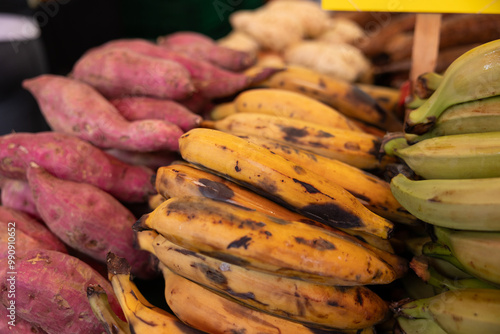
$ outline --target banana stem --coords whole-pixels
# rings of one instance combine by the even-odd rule
[[[445,245],[438,242],[429,242],[423,245],[422,254],[432,257],[441,259],[446,261],[463,271],[467,273],[467,269],[454,257],[452,252],[449,247]]]

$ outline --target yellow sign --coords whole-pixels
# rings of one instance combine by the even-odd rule
[[[351,11],[391,12],[436,13],[466,13],[487,14],[500,13],[500,0],[322,0],[322,8],[326,10]]]

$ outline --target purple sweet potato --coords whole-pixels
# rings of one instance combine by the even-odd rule
[[[160,98],[175,99],[182,99],[187,97],[195,91],[190,74],[185,67],[175,61],[153,57],[127,49],[106,49],[97,47],[89,50],[80,57],[74,65],[70,75],[74,78],[86,82],[108,98],[119,97],[129,95],[142,95]]]
[[[69,246],[95,259],[104,263],[108,252],[112,252],[127,259],[133,268],[133,273],[139,277],[144,278],[152,277],[154,273],[153,267],[150,262],[151,258],[148,252],[134,248],[134,233],[131,227],[137,220],[133,213],[112,196],[93,185],[59,179],[40,167],[33,165],[28,168],[27,176],[38,211],[49,229]]]
[[[16,317],[19,317],[50,334],[60,333],[83,334],[101,334],[106,331],[94,314],[88,301],[86,292],[88,285],[100,285],[106,292],[112,309],[120,318],[124,319],[123,313],[114,293],[110,282],[84,262],[77,258],[67,254],[51,250],[38,250],[30,250],[24,257],[16,262],[16,269],[17,275],[12,276],[3,271],[0,283],[0,302],[8,308],[14,301]],[[15,278],[15,285],[11,287],[10,278]],[[15,297],[9,294],[15,291]]]
[[[166,48],[144,39],[136,38],[138,39],[119,39],[108,42],[99,47],[103,49],[125,49],[134,51],[145,55],[177,62],[185,67],[189,72],[196,90],[200,92],[206,97],[211,99],[230,96],[249,86],[253,82],[254,78],[243,73],[239,73],[225,70],[206,61],[191,58],[179,52],[171,51]]]
[[[0,317],[3,321],[0,321],[0,333],[9,334],[47,334],[41,328],[17,316],[15,310],[16,309],[12,307],[9,311],[4,305],[0,305]]]
[[[239,72],[244,70],[255,64],[257,59],[255,55],[251,53],[232,49],[219,45],[210,37],[200,33],[192,31],[181,31],[162,36],[157,39],[157,44],[170,50],[182,53],[192,58],[207,61],[217,66],[225,69],[231,71]]]
[[[0,208],[0,224],[2,231],[0,234],[1,239],[0,257],[5,260],[14,249],[16,258],[20,258],[28,251],[32,249],[47,249],[67,253],[66,245],[39,220],[19,210],[1,205]],[[14,245],[9,252],[9,242]]]
[[[120,113],[123,116],[130,121],[150,119],[157,119],[166,121],[175,124],[180,127],[183,131],[187,131],[200,125],[202,118],[201,116],[191,111],[181,104],[173,100],[136,96],[135,96],[112,99],[110,101]]]
[[[5,206],[8,207],[25,212],[36,218],[40,218],[38,213],[33,199],[31,190],[27,181],[23,180],[16,179],[2,178],[0,181],[0,203]]]
[[[178,139],[184,132],[177,125],[159,120],[127,121],[110,102],[91,86],[83,82],[63,76],[48,74],[25,80],[22,86],[31,92],[39,104],[41,111],[51,128],[55,131],[73,134],[101,148],[113,148],[143,152],[162,150],[178,151]]]
[[[154,184],[154,171],[144,166],[136,166],[125,163],[91,144],[73,135],[58,132],[49,131],[36,133],[13,133],[0,136],[0,175],[13,179],[26,180],[26,170],[32,161],[59,178],[79,182],[89,183],[109,193],[124,202],[145,202],[150,195],[157,193]]]

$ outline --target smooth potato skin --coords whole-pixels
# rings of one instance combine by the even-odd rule
[[[131,95],[136,95],[170,99],[181,99],[189,97],[195,90],[190,73],[186,68],[177,62],[167,59],[156,58],[133,50],[121,48],[112,49],[96,47],[88,51],[80,57],[74,65],[70,76],[75,79],[83,81],[95,88],[107,98],[113,98]]]
[[[161,99],[138,96],[130,96],[121,98],[113,99],[110,101],[115,107],[127,120],[131,121],[149,119],[157,119],[166,121],[174,124],[180,127],[184,132],[200,125],[202,118],[201,116],[191,111],[181,104],[173,100]]]
[[[59,178],[67,180],[92,184],[109,193],[124,202],[145,202],[148,197],[156,192],[152,183],[155,174],[152,169],[142,166],[133,166],[122,161],[74,135],[58,132],[49,131],[36,133],[14,133],[0,136],[0,174],[8,178],[26,180],[26,170],[32,161]]]
[[[150,262],[151,258],[150,253],[134,248],[134,233],[131,227],[137,220],[130,210],[109,194],[92,185],[59,179],[40,167],[32,166],[27,170],[27,176],[38,211],[46,224],[52,232],[68,245],[98,261],[105,263],[108,252],[112,252],[126,259],[131,264],[133,274],[142,278],[151,278],[155,273]]]
[[[190,74],[197,93],[198,92],[209,99],[227,97],[249,86],[252,82],[253,78],[242,73],[229,71],[216,66],[207,61],[192,58],[181,53],[167,49],[144,39],[137,38],[135,39],[119,39],[108,42],[99,47],[103,49],[125,49],[129,50],[160,59],[165,59],[177,62],[186,68]]]
[[[42,113],[50,127],[54,131],[72,134],[103,149],[114,148],[144,152],[163,150],[178,150],[178,139],[184,132],[174,124],[158,120],[127,121],[108,100],[89,84],[78,80],[58,75],[47,74],[24,80],[22,85],[35,97]]]
[[[255,64],[257,59],[253,53],[232,49],[219,45],[211,38],[201,33],[190,31],[181,31],[157,38],[157,44],[173,51],[179,52],[193,58],[207,61],[217,66],[230,71],[239,72],[244,70]]]
[[[91,284],[99,284],[106,292],[113,310],[123,319],[123,314],[114,294],[113,290],[109,281],[98,273],[87,264],[79,259],[70,255],[51,250],[34,249],[25,254],[23,258],[16,261],[15,292],[15,298],[16,316],[25,320],[39,327],[49,334],[71,333],[76,334],[102,334],[105,330],[93,313],[87,298],[86,289]],[[11,276],[2,269],[0,285],[0,302],[6,306],[13,299],[9,297],[9,287],[7,279]]]

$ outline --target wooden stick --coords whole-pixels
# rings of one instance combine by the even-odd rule
[[[416,18],[415,25],[413,46],[412,53],[412,67],[410,73],[410,79],[412,83],[419,75],[426,72],[434,71],[437,61],[439,49],[440,34],[441,18],[441,14],[437,13],[419,13]]]

